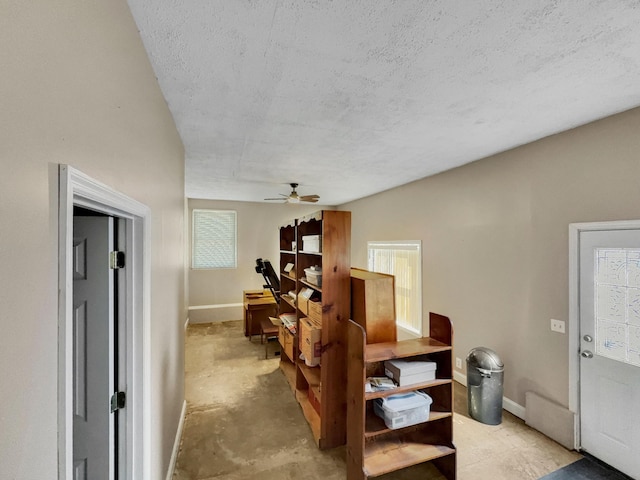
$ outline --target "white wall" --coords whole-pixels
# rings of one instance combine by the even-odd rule
[[[640,109],[635,109],[513,150],[340,207],[352,211],[352,265],[366,268],[366,241],[371,240],[418,239],[423,240],[423,311],[425,320],[430,310],[450,317],[454,324],[456,356],[464,359],[471,348],[482,345],[496,350],[505,362],[505,396],[521,405],[525,404],[525,392],[530,390],[568,407],[568,336],[550,331],[550,318],[568,321],[568,227],[571,222],[640,219]]]
[[[151,271],[151,479],[165,476],[184,397],[183,380],[183,324],[186,318],[183,275],[184,213],[184,151],[170,114],[158,86],[125,0],[37,0],[26,2],[0,0],[0,43],[2,47],[2,74],[0,78],[0,160],[2,168],[0,178],[0,312],[2,335],[0,354],[0,477],[22,480],[55,478],[57,468],[57,375],[58,371],[57,332],[57,163],[67,164],[149,206],[152,218]]]
[[[249,202],[236,202],[189,199],[189,222],[191,222],[191,212],[195,209],[233,210],[237,212],[238,263],[236,269],[189,270],[189,307],[242,303],[242,290],[263,289],[264,281],[263,277],[255,272],[255,259],[260,258],[269,259],[277,272],[279,267],[279,226],[290,220],[327,207],[316,206],[312,204],[300,205],[276,203],[272,204]],[[190,322],[198,323],[242,318],[242,307],[190,310],[189,315]]]

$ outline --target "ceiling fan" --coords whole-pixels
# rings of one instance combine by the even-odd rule
[[[282,197],[274,198],[266,198],[263,200],[280,200],[286,203],[298,203],[303,202],[314,203],[318,202],[320,197],[314,194],[312,195],[299,195],[296,191],[297,186],[298,188],[298,183],[289,183],[292,189],[291,193],[287,195],[283,194],[278,194]]]

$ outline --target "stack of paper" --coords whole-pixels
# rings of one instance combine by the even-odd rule
[[[283,313],[285,314],[280,314],[279,317],[282,322],[285,326],[292,334],[296,334],[297,327],[296,326],[296,314],[294,313]]]
[[[370,389],[369,391],[377,391],[388,390],[396,388],[396,385],[393,380],[385,376],[386,377],[367,377],[367,385],[369,385]],[[367,391],[367,388],[365,384],[365,391]]]

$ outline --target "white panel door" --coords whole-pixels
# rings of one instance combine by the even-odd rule
[[[580,412],[581,446],[587,452],[634,478],[640,478],[640,230],[616,230],[612,231],[589,231],[580,233]]]
[[[108,480],[113,478],[114,464],[114,423],[110,408],[110,399],[114,389],[114,342],[113,337],[114,305],[113,272],[109,267],[109,255],[113,248],[113,219],[109,217],[74,217],[73,261],[74,265],[73,299],[74,311],[74,354],[73,363],[74,379],[73,462],[74,480]]]

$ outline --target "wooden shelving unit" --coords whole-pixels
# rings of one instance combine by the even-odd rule
[[[295,266],[288,274],[285,270],[286,264],[291,263],[295,265],[296,261],[296,251],[294,247],[294,243],[296,239],[296,220],[292,221],[281,226],[279,230],[280,253],[279,272],[281,287],[281,291],[279,307],[279,313],[296,313],[296,308],[295,301],[287,296],[287,292],[296,290],[296,273]],[[296,369],[295,360],[298,354],[297,347],[297,335],[294,335],[282,325],[279,328],[279,334],[278,339],[281,346],[280,367],[288,381],[289,384],[295,392]]]
[[[367,343],[365,329],[351,320],[348,327],[348,367],[347,404],[349,423],[347,431],[347,480],[363,480],[426,462],[432,462],[448,480],[456,479],[456,450],[452,441],[453,436],[452,329],[449,319],[441,315],[430,313],[430,337],[397,342]],[[416,390],[424,391],[433,399],[428,420],[420,424],[398,429],[388,429],[383,420],[376,416],[373,410],[373,399]],[[380,392],[365,392],[364,385],[367,377],[384,375],[384,360],[410,358],[433,361],[437,363],[436,380]]]
[[[296,295],[304,288],[311,288],[314,292],[314,298],[322,303],[321,361],[319,367],[310,367],[298,359],[300,338],[296,337],[293,359],[285,355],[281,357],[281,367],[292,387],[319,448],[331,448],[345,444],[346,438],[346,371],[345,366],[346,356],[347,323],[350,316],[350,264],[351,212],[323,210],[298,219],[280,227],[280,269],[281,291],[280,313],[295,313],[298,320],[298,337],[300,336],[300,319],[307,315],[298,308],[298,302],[285,294],[292,290]],[[322,235],[321,252],[304,251],[302,237],[309,235]],[[306,280],[304,269],[313,266],[322,267],[322,284],[318,286]],[[288,273],[284,272],[287,263],[294,263],[294,268]]]

